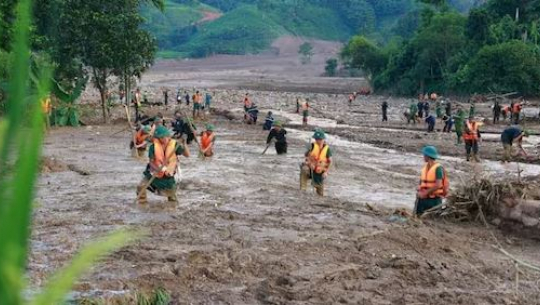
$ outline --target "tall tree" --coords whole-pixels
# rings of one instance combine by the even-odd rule
[[[152,64],[156,49],[155,42],[148,33],[139,27],[143,20],[139,14],[140,0],[95,0],[91,1],[83,0],[66,0],[60,23],[60,28],[64,29],[59,42],[63,49],[59,54],[69,54],[76,58],[80,59],[81,67],[87,67],[93,84],[100,94],[104,122],[108,122],[107,95],[111,76],[119,76],[125,79],[134,76],[138,76]]]

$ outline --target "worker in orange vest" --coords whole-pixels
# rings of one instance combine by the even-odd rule
[[[191,156],[187,145],[183,145],[172,139],[172,134],[165,126],[157,126],[152,143],[149,148],[149,162],[143,174],[144,176],[137,188],[137,197],[140,204],[146,204],[147,200],[146,191],[149,190],[158,195],[167,197],[169,202],[177,203],[176,188],[176,182],[174,176],[177,170],[178,160],[178,156],[182,155],[186,157]]]
[[[307,190],[307,181],[311,179],[314,187],[319,196],[324,196],[324,182],[328,175],[332,162],[332,152],[329,147],[325,142],[326,136],[323,130],[316,130],[313,136],[315,142],[311,144],[310,149],[305,153],[306,161],[301,165],[300,180],[300,186],[301,190]]]
[[[215,135],[214,131],[215,129],[214,125],[210,124],[206,124],[206,131],[202,132],[201,135],[200,145],[201,151],[204,156],[205,157],[209,157],[213,156],[214,152],[213,150],[215,141]]]
[[[244,110],[247,111],[252,107],[252,103],[249,97],[249,93],[247,93],[245,94],[244,103]]]
[[[523,104],[519,102],[515,102],[517,103],[514,103],[512,111],[512,118],[514,122],[515,125],[519,124],[520,114],[521,111],[523,107]]]
[[[501,113],[503,117],[504,122],[506,120],[508,115],[511,114],[511,109],[509,105],[504,105],[502,108]]]
[[[133,141],[131,143],[131,149],[132,147],[134,153],[134,157],[139,158],[143,157],[147,149],[148,145],[151,141],[151,127],[147,125],[143,125],[134,135]]]
[[[469,161],[472,159],[473,161],[480,162],[478,156],[479,146],[478,146],[481,136],[479,129],[480,124],[474,120],[474,116],[470,116],[465,125],[465,131],[463,135],[463,139],[464,139],[467,157],[466,160]]]
[[[445,170],[436,160],[440,158],[439,154],[434,146],[425,146],[422,150],[422,152],[425,164],[422,170],[419,185],[417,191],[417,200],[415,205],[414,212],[417,216],[423,214],[425,211],[442,204],[442,200],[447,194],[449,185]]]

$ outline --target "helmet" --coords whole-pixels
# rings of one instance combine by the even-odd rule
[[[166,127],[162,126],[158,126],[155,131],[154,133],[154,137],[159,139],[162,138],[170,137],[171,135],[171,133]]]
[[[440,157],[438,153],[436,148],[433,146],[425,146],[422,150],[422,154],[425,156],[429,157],[433,159],[439,159]]]
[[[317,140],[325,139],[326,137],[325,132],[322,130],[316,130],[314,133],[313,138]]]

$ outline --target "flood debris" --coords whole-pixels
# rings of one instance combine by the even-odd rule
[[[506,177],[498,178],[491,176],[485,176],[481,177],[474,177],[459,186],[449,197],[446,204],[436,207],[425,213],[424,217],[452,219],[457,221],[490,222],[498,225],[501,219],[516,222],[527,227],[534,227],[540,229],[540,194],[539,190],[540,184],[538,181],[524,180]]]

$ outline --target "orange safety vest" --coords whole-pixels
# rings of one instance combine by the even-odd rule
[[[473,122],[467,121],[466,123],[466,127],[467,127],[465,132],[463,135],[464,140],[478,140],[478,124],[477,122]]]
[[[244,100],[244,105],[246,108],[250,108],[251,106],[251,102],[249,98],[247,96]]]
[[[201,145],[203,150],[209,147],[211,144],[214,138],[214,134],[212,133],[207,132],[203,132],[201,138]]]
[[[139,145],[146,141],[149,137],[149,134],[144,133],[143,130],[140,130],[136,133],[135,138],[135,145]]]
[[[522,109],[522,105],[520,103],[516,103],[515,105],[514,103],[513,112],[514,113],[520,113],[521,109]]]
[[[166,172],[161,172],[161,171],[156,174],[156,178],[162,178],[167,176],[173,177],[176,170],[177,162],[176,152],[177,142],[171,139],[168,144],[165,150],[158,139],[153,139],[154,149],[154,158],[150,161],[155,169],[159,170],[164,166],[168,167]]]
[[[311,167],[315,173],[320,174],[325,172],[328,168],[329,163],[328,160],[327,154],[329,149],[329,145],[323,144],[322,150],[317,143],[313,143],[313,147],[309,156],[309,160],[311,165]]]
[[[421,173],[420,184],[420,190],[427,190],[432,188],[436,186],[437,179],[436,178],[436,170],[440,167],[440,163],[435,163],[428,171],[428,163],[424,166]],[[443,182],[440,188],[429,194],[429,198],[446,197],[447,188],[444,182],[446,179],[443,175]]]
[[[511,106],[507,105],[503,107],[503,111],[509,113],[510,111],[510,107]]]

